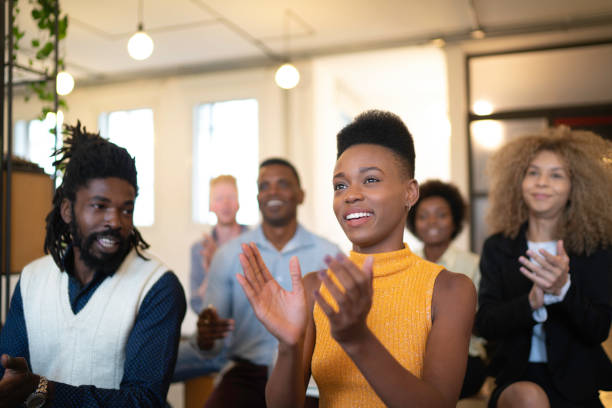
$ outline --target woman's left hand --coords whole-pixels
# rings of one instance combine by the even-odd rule
[[[528,250],[526,254],[532,258],[535,262],[530,261],[529,259],[523,256],[519,257],[519,261],[524,265],[519,269],[525,276],[537,285],[541,287],[545,293],[550,293],[558,295],[568,279],[569,269],[569,258],[563,247],[563,241],[559,240],[557,243],[557,255],[553,255],[542,249],[538,253],[534,251]]]
[[[354,341],[361,339],[368,331],[366,319],[371,307],[373,291],[372,283],[373,257],[366,258],[362,270],[343,254],[338,254],[337,258],[327,257],[325,261],[339,282],[342,288],[337,285],[325,271],[319,272],[319,276],[338,306],[336,311],[322,296],[318,290],[314,292],[315,300],[329,319],[332,337],[342,345],[347,345]]]

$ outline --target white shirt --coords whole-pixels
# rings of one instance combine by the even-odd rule
[[[546,341],[546,335],[542,324],[547,320],[547,311],[545,306],[563,301],[564,298],[570,286],[570,280],[568,275],[568,280],[561,290],[559,295],[544,293],[544,306],[533,311],[532,316],[537,323],[533,328],[530,353],[529,362],[547,362]],[[553,255],[557,255],[557,241],[535,242],[527,241],[528,249],[538,253],[541,248]],[[531,256],[529,260],[539,265]]]

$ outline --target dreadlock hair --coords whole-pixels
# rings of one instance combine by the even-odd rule
[[[412,136],[400,117],[388,111],[374,110],[370,110],[364,112],[359,115],[350,123],[343,128],[337,135],[337,158],[339,158],[344,151],[353,145],[362,144],[373,144],[382,146],[391,150],[397,159],[403,171],[404,175],[410,178],[414,178],[415,158],[415,153],[414,144]]]
[[[46,219],[46,235],[44,243],[44,251],[52,256],[61,271],[65,270],[63,259],[72,240],[70,225],[65,223],[61,215],[61,204],[65,198],[74,203],[77,191],[88,184],[91,179],[117,177],[130,183],[138,194],[137,173],[134,160],[125,149],[118,146],[101,137],[99,133],[88,133],[78,120],[76,126],[65,125],[64,132],[68,137],[63,141],[63,146],[54,152],[54,156],[62,155],[52,164],[64,173],[62,183],[56,190],[53,199],[53,207]],[[148,248],[149,244],[145,242],[138,230],[134,227],[129,237],[129,243],[141,258],[146,259],[140,251]]]

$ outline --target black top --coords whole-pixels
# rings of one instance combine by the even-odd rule
[[[569,400],[578,401],[596,396],[598,390],[612,390],[612,364],[600,344],[609,336],[612,313],[612,249],[599,249],[589,256],[569,254],[570,262],[569,270],[571,285],[563,301],[558,303],[546,306],[548,317],[543,326],[545,334],[548,363],[557,390]],[[533,318],[528,296],[533,283],[520,272],[519,255],[526,256],[527,246],[525,233],[527,225],[523,225],[517,237],[512,239],[496,233],[485,241],[480,263],[481,277],[479,293],[479,306],[475,323],[475,331],[483,337],[497,343],[491,365],[497,384],[501,385],[517,381],[527,367],[530,351],[533,326],[537,323]]]

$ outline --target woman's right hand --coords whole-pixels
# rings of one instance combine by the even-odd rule
[[[237,274],[236,276],[248,299],[257,317],[271,334],[275,336],[280,342],[291,346],[296,345],[303,339],[307,324],[307,310],[305,292],[303,285],[301,271],[298,259],[294,256],[290,261],[290,272],[292,283],[292,290],[288,291],[282,288],[269,272],[255,244],[250,242],[250,245],[242,244],[243,252],[239,256],[244,275]]]
[[[544,305],[544,292],[541,287],[534,283],[529,293],[528,297],[531,308],[534,310],[538,309]]]

